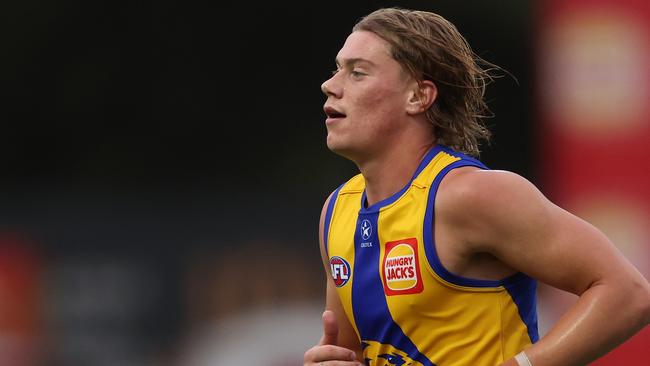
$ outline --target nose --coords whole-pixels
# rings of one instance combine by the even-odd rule
[[[340,98],[342,90],[337,84],[335,78],[336,80],[336,74],[335,74],[327,80],[322,83],[321,88],[322,92],[327,96],[331,96],[335,97]]]

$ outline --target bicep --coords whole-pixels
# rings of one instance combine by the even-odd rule
[[[527,204],[533,207],[524,208],[514,214],[516,218],[505,217],[515,224],[504,223],[502,241],[495,237],[494,254],[512,267],[550,285],[578,295],[596,283],[610,277],[625,273],[628,265],[620,253],[603,233],[587,222],[550,202],[544,198],[536,198]]]
[[[362,351],[360,347],[360,341],[355,330],[348,319],[344,310],[332,279],[328,277],[327,281],[326,310],[332,310],[336,316],[339,328],[338,339],[338,346],[344,347],[355,351],[360,359],[362,359]]]
[[[493,194],[483,196],[478,205],[479,223],[477,232],[481,238],[474,238],[485,249],[509,266],[550,285],[576,294],[580,294],[599,281],[624,278],[632,274],[633,270],[631,266],[605,235],[589,223],[552,203],[535,187],[529,182],[514,174],[497,175],[495,181],[487,184]]]

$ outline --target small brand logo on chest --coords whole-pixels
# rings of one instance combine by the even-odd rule
[[[420,268],[418,254],[417,238],[409,238],[386,243],[385,248],[385,252],[382,264],[383,271],[382,276],[385,293],[389,295],[413,294],[422,292],[423,285],[420,273]]]
[[[372,226],[369,220],[365,219],[361,222],[360,230],[361,228],[361,236],[363,240],[367,240],[371,238],[372,232]]]

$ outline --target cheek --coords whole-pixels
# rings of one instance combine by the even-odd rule
[[[354,96],[352,104],[356,110],[364,114],[358,117],[364,118],[364,116],[385,117],[387,118],[394,115],[400,108],[400,101],[401,95],[395,91],[387,88],[373,86],[360,91]]]
[[[372,85],[360,91],[357,100],[358,104],[370,107],[375,107],[384,105],[388,103],[394,103],[395,101],[396,95],[395,91],[389,89],[381,86],[376,85]]]
[[[394,120],[399,119],[404,115],[404,106],[402,102],[402,94],[390,89],[384,88],[374,88],[363,93],[359,93],[354,101],[355,110],[358,114],[356,117],[368,123],[371,123],[378,128],[383,128],[393,124]]]

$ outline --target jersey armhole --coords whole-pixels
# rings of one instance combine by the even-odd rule
[[[531,343],[539,341],[538,322],[536,308],[536,281],[522,272],[518,272],[501,280],[486,280],[463,277],[450,272],[442,265],[437,253],[434,235],[435,229],[435,200],[438,188],[443,178],[453,169],[468,166],[474,166],[480,169],[489,169],[477,160],[460,160],[450,164],[444,168],[440,172],[434,179],[429,191],[424,221],[423,234],[425,254],[428,262],[435,274],[445,281],[454,285],[473,288],[504,288],[509,294],[517,306],[520,317],[526,326]]]
[[[322,237],[325,253],[328,258],[329,258],[328,246],[329,230],[332,217],[336,201],[337,201],[338,195],[341,189],[345,184],[345,182],[335,190],[332,194],[328,203],[325,215],[324,221],[323,234],[323,239]]]
[[[436,246],[434,234],[435,232],[435,203],[437,191],[443,179],[451,170],[462,167],[473,166],[484,170],[488,168],[479,161],[462,159],[450,164],[441,170],[434,179],[431,186],[428,194],[426,211],[424,219],[423,234],[425,253],[430,266],[438,276],[447,282],[455,285],[467,287],[492,288],[513,284],[527,277],[519,272],[500,280],[486,280],[469,278],[457,275],[447,270],[442,264],[438,256]]]

